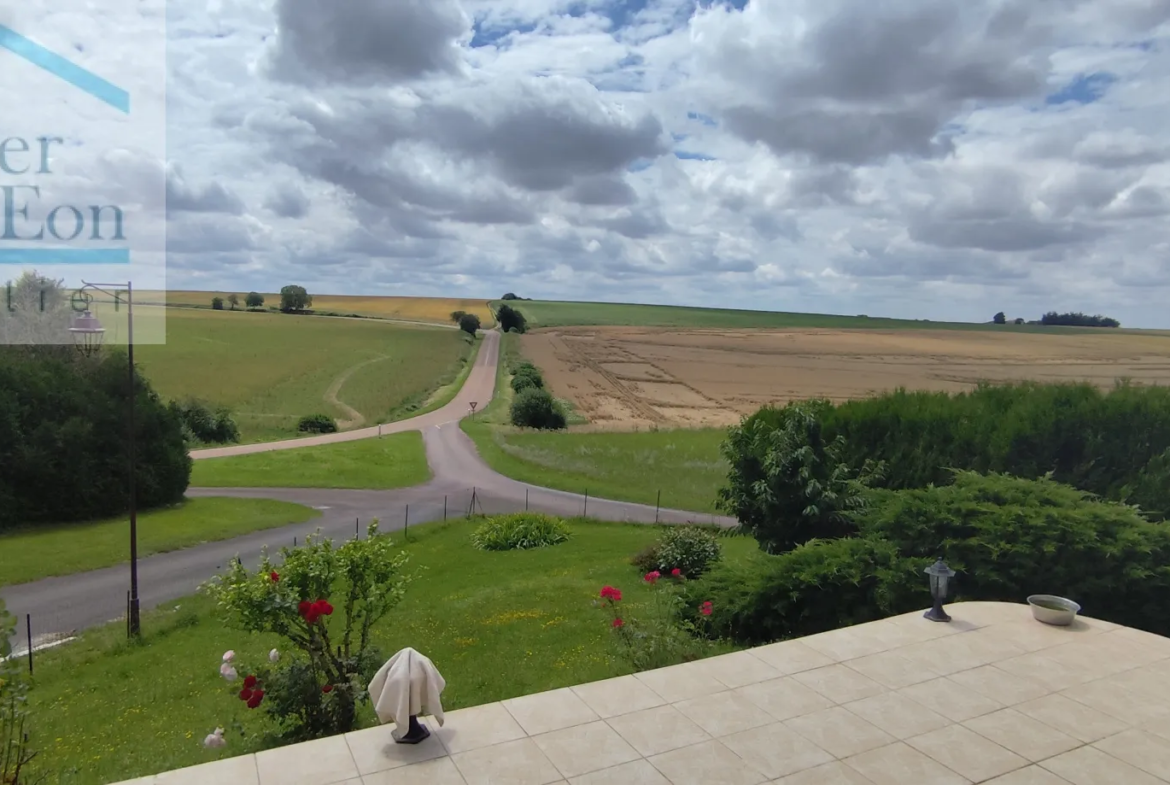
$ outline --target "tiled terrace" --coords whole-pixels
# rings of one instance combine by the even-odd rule
[[[1150,785],[1170,782],[1170,639],[1087,618],[1066,629],[1034,622],[1026,604],[964,603],[948,607],[953,623],[931,623],[915,613],[697,662],[450,712],[442,730],[426,719],[433,736],[416,747],[394,744],[387,726],[133,780],[134,785],[396,785],[758,785],[956,785],[985,782],[1006,785]]]

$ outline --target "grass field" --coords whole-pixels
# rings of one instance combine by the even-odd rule
[[[199,310],[167,309],[167,344],[136,347],[136,360],[164,400],[191,396],[231,408],[246,442],[294,437],[297,419],[320,411],[336,418],[347,428],[389,421],[413,414],[442,386],[456,377],[472,350],[472,340],[459,331],[357,320],[318,319],[277,314],[248,314]]]
[[[430,657],[445,677],[444,708],[450,710],[625,674],[629,668],[615,656],[606,616],[591,604],[602,585],[611,584],[625,591],[625,604],[643,618],[653,612],[650,591],[627,561],[660,534],[654,527],[569,521],[574,535],[568,542],[546,549],[492,553],[477,551],[468,542],[474,523],[463,520],[414,528],[407,549],[412,569],[422,567],[401,605],[374,630],[374,640],[386,656],[403,647],[412,646]],[[39,655],[31,701],[35,722],[32,741],[58,785],[98,785],[256,750],[228,733],[228,747],[218,751],[202,749],[201,739],[212,730],[240,718],[252,732],[268,730],[264,714],[246,710],[217,673],[223,651],[234,648],[238,657],[261,657],[278,642],[265,636],[249,636],[224,627],[205,598],[187,598],[143,618],[144,639],[139,645],[126,644],[124,626],[116,625],[86,633],[81,640]],[[759,552],[753,539],[722,539],[725,560],[743,559]],[[372,713],[365,706],[363,719],[372,725]]]
[[[485,299],[404,297],[384,297],[313,294],[312,310],[317,314],[356,315],[377,318],[452,324],[450,314],[457,310],[478,315],[486,328],[495,324],[492,312]],[[225,298],[225,309],[231,308],[226,302],[229,292],[171,290],[166,292],[144,292],[139,296],[143,302],[185,306],[211,307],[212,299],[217,296]],[[265,298],[264,308],[279,307],[280,297],[279,293],[261,293]],[[246,292],[238,292],[241,309]]]
[[[124,516],[111,520],[45,527],[0,535],[0,586],[18,584],[54,576],[65,575],[117,565],[127,561],[128,518]],[[173,508],[145,512],[138,517],[138,551],[140,557],[230,538],[256,531],[306,521],[319,516],[321,512],[296,504],[271,500],[214,498],[190,499]]]
[[[422,484],[431,478],[421,432],[415,431],[343,443],[194,461],[191,483],[193,487],[275,487],[361,489],[392,489]]]
[[[1090,328],[1058,328],[1022,325],[996,325],[988,323],[942,322],[839,315],[794,313],[652,305],[523,300],[505,303],[524,313],[530,328],[576,326],[626,326],[745,329],[750,328],[825,328],[994,330],[1008,332],[1068,332],[1095,331]],[[494,309],[505,301],[491,301]]]

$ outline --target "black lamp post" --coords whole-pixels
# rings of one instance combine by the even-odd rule
[[[135,411],[136,386],[135,379],[132,299],[132,284],[97,284],[84,282],[83,286],[74,294],[74,308],[82,312],[73,319],[70,330],[78,347],[87,355],[91,355],[100,348],[105,332],[98,319],[87,309],[90,298],[85,292],[91,288],[114,297],[117,304],[121,296],[102,287],[125,288],[128,318],[128,443],[130,542],[130,599],[128,611],[128,630],[131,637],[140,635],[140,605],[138,589],[137,559],[136,436]]]
[[[924,614],[926,619],[938,622],[950,622],[951,618],[943,609],[943,602],[946,598],[949,580],[957,574],[945,564],[939,557],[934,564],[924,570],[929,577],[931,594],[933,601],[933,607]]]

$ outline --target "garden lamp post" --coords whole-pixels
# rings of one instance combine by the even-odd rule
[[[926,619],[938,622],[950,622],[951,618],[943,609],[943,601],[946,599],[949,581],[957,574],[947,566],[940,557],[929,567],[924,571],[929,577],[931,595],[933,600],[932,608],[924,614]]]
[[[135,380],[132,299],[132,284],[96,284],[83,281],[83,285],[74,295],[74,308],[82,312],[73,319],[70,330],[78,347],[89,357],[100,348],[105,332],[99,320],[88,309],[90,297],[86,292],[91,289],[102,292],[113,297],[117,305],[122,295],[102,287],[124,288],[127,306],[128,328],[128,461],[129,477],[128,482],[130,529],[130,597],[128,611],[128,629],[130,637],[137,637],[140,633],[140,605],[138,587],[137,552],[136,435],[135,412],[136,385]]]

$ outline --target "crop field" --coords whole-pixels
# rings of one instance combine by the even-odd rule
[[[682,427],[717,427],[730,425],[763,405],[819,396],[837,401],[897,388],[955,391],[969,389],[981,381],[1088,381],[1108,387],[1121,377],[1142,384],[1170,384],[1170,339],[1163,335],[1131,331],[1074,331],[1045,334],[998,333],[989,331],[816,329],[751,331],[601,327],[542,330],[521,336],[522,353],[540,367],[552,394],[571,401],[578,413],[591,421],[589,428],[611,430]]]
[[[517,300],[506,303],[524,314],[531,328],[577,326],[620,326],[745,329],[750,328],[822,328],[899,330],[903,329],[962,330],[995,330],[1001,332],[1051,332],[1053,328],[1023,325],[994,325],[989,323],[939,322],[841,315],[794,313],[651,305]],[[493,308],[505,301],[492,301]]]
[[[360,320],[330,319],[261,313],[237,314],[207,310],[167,309],[167,344],[136,346],[136,361],[163,399],[196,398],[232,409],[244,442],[292,437],[299,417],[320,412],[335,417],[344,430],[404,416],[420,408],[432,392],[454,379],[471,350],[470,338],[460,331]]]
[[[370,317],[451,324],[450,314],[457,310],[478,315],[486,328],[493,325],[494,319],[486,301],[481,299],[358,296],[313,294],[313,310],[318,313],[351,314]],[[212,299],[217,296],[225,299],[225,309],[231,308],[226,302],[229,292],[171,290],[166,292],[144,292],[138,296],[142,302],[176,305],[210,307]],[[265,308],[279,306],[280,294],[262,293],[265,298]],[[241,302],[239,307],[243,309],[243,300],[247,292],[237,292]]]

